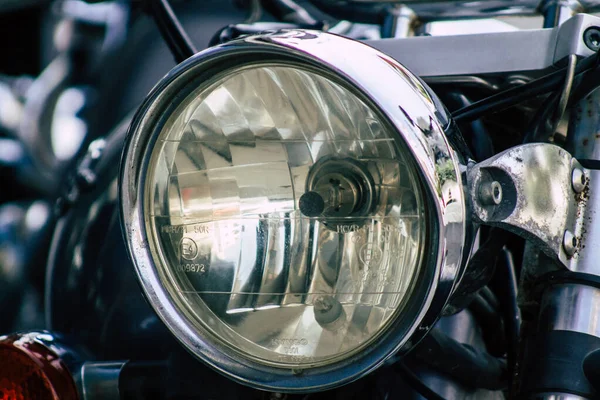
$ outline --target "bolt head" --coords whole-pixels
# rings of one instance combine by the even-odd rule
[[[583,37],[585,45],[592,51],[597,52],[600,48],[600,28],[596,27],[589,27],[584,33]]]
[[[572,170],[572,184],[573,190],[577,193],[581,193],[585,189],[586,183],[586,179],[585,174],[582,169],[576,168]]]
[[[567,230],[564,232],[563,241],[563,248],[566,254],[570,257],[574,255],[576,251],[577,247],[577,239],[571,231]]]

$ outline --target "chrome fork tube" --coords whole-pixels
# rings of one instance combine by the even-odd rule
[[[584,214],[585,222],[583,233],[579,239],[583,244],[567,269],[544,274],[543,261],[538,262],[538,266],[525,264],[524,268],[533,271],[538,280],[538,287],[542,288],[539,311],[533,333],[523,339],[524,349],[521,366],[521,378],[520,393],[530,398],[550,400],[592,399],[600,396],[600,384],[593,379],[593,371],[586,370],[587,364],[594,356],[589,356],[600,349],[600,221],[596,220],[600,205],[600,188],[596,182],[600,177],[600,89],[596,89],[571,110],[567,143],[567,149],[589,172],[589,190],[583,193],[586,203]]]
[[[543,28],[553,28],[560,25],[568,19],[576,14],[584,11],[582,5],[576,0],[543,0],[540,5],[540,10],[544,16],[544,21]]]
[[[570,331],[582,333],[595,336],[600,338],[600,289],[593,287],[580,284],[565,284],[549,287],[544,293],[541,306],[538,323],[538,329],[541,332],[552,331]]]

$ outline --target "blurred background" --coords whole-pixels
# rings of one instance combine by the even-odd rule
[[[140,0],[125,0],[90,3],[78,0],[0,0],[0,161],[0,252],[0,334],[13,331],[44,328],[48,319],[44,314],[45,283],[52,236],[66,203],[78,200],[73,188],[94,184],[93,165],[104,145],[102,138],[134,111],[155,83],[174,66],[175,62],[153,21],[142,9]],[[204,49],[219,30],[228,25],[258,21],[277,21],[266,11],[258,12],[256,0],[171,0],[173,7],[197,49]],[[510,18],[430,23],[423,34],[444,35],[542,28],[542,17]],[[346,34],[358,39],[380,38],[380,26],[364,24],[353,24],[333,18],[320,12],[305,1],[298,1],[318,20],[325,20],[334,32]],[[76,250],[70,261],[75,266],[81,264],[81,255]],[[77,171],[74,177],[68,171]]]

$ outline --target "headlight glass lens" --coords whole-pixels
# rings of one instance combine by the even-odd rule
[[[336,362],[358,351],[379,336],[394,319],[400,318],[421,271],[426,230],[422,193],[411,161],[393,129],[365,100],[326,74],[290,64],[255,64],[222,73],[189,94],[164,124],[152,153],[145,183],[148,237],[160,278],[177,306],[195,328],[210,341],[251,359],[272,366],[303,368]]]

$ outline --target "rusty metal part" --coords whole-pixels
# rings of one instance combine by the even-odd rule
[[[586,166],[590,168],[585,178],[587,184],[585,189],[581,191],[581,196],[585,198],[588,204],[582,216],[583,222],[581,248],[570,264],[570,269],[577,272],[582,272],[600,276],[600,265],[597,260],[597,250],[600,246],[600,227],[595,220],[597,211],[600,207],[600,187],[598,187],[600,180],[600,173],[598,161],[600,156],[600,88],[597,88],[572,108],[569,129],[569,140],[568,147],[575,156],[582,161],[586,160]],[[580,174],[574,171],[573,180],[573,186],[575,190],[579,190],[582,183]]]
[[[597,222],[597,213],[600,208],[600,170],[591,169],[585,172],[586,178],[586,184],[585,189],[577,196],[581,197],[586,204],[579,217],[581,220],[581,232],[576,235],[578,240],[578,251],[570,261],[568,268],[573,271],[587,273],[600,276],[600,265],[598,262],[598,249],[600,245],[600,227]]]
[[[583,243],[582,236],[584,225],[585,208],[590,184],[589,171],[581,167],[578,161],[562,148],[551,144],[535,143],[512,148],[476,165],[470,167],[467,174],[468,188],[475,220],[480,223],[503,228],[532,241],[544,252],[569,268],[576,264],[578,255]],[[481,194],[487,192],[495,181],[501,185],[501,202],[488,201],[489,197]],[[579,176],[579,183],[583,182],[583,189],[578,192],[573,186],[573,175]],[[568,245],[564,246],[566,235],[570,238]],[[569,235],[564,234],[569,230]]]

